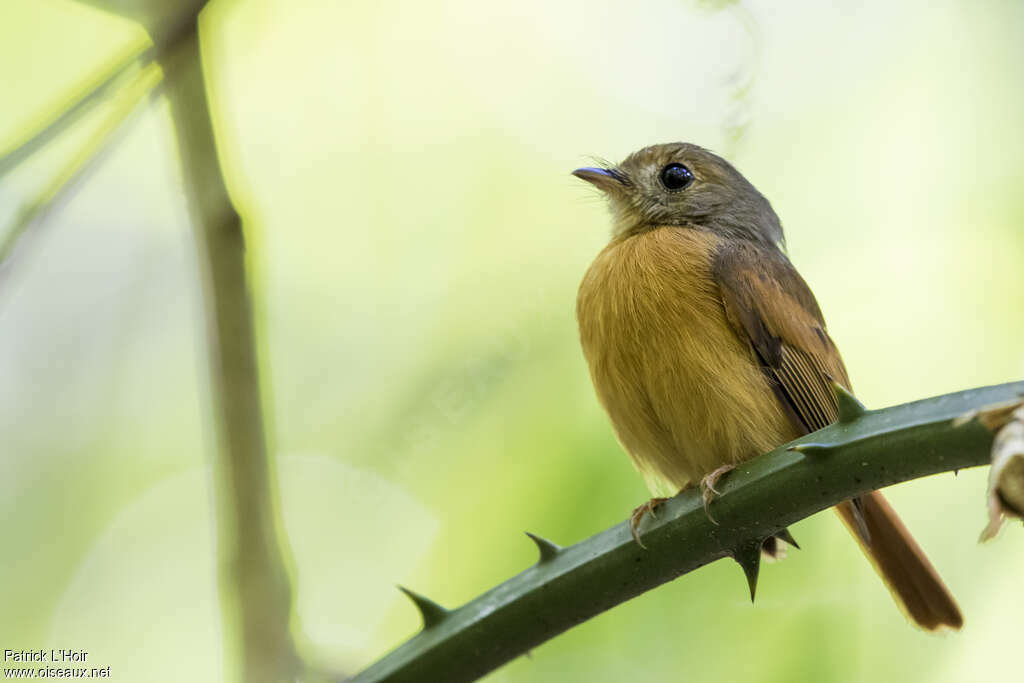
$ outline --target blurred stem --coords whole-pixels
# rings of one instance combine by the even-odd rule
[[[58,136],[101,100],[116,90],[127,77],[129,72],[139,64],[145,68],[151,65],[155,50],[151,47],[133,46],[110,61],[91,82],[73,94],[62,98],[66,103],[56,116],[36,128],[23,141],[0,153],[0,177],[8,172]]]
[[[744,32],[750,47],[750,53],[744,62],[729,79],[732,88],[729,97],[730,102],[724,125],[726,140],[726,156],[733,159],[737,156],[741,142],[746,134],[750,123],[752,103],[752,93],[763,58],[763,47],[760,29],[757,21],[747,5],[742,2],[728,4],[728,9]]]
[[[1024,396],[1024,381],[951,394],[881,410],[862,412],[852,399],[837,423],[741,465],[718,484],[721,495],[710,505],[717,524],[705,514],[699,490],[686,490],[657,509],[657,519],[646,518],[640,529],[646,550],[635,543],[625,522],[565,549],[537,539],[541,557],[537,564],[451,612],[415,594],[410,595],[423,615],[424,629],[354,678],[353,683],[474,680],[574,626],[618,604],[717,559],[732,556],[755,575],[761,540],[804,518],[860,494],[914,478],[990,463],[993,434],[977,421],[954,425],[954,419],[981,407]],[[746,593],[748,585],[737,570],[736,590]]]
[[[282,545],[274,480],[265,440],[252,310],[247,279],[244,238],[240,217],[233,207],[220,168],[202,68],[197,25],[195,19],[160,57],[166,73],[166,89],[179,144],[186,192],[203,272],[211,380],[218,441],[215,463],[216,492],[219,523],[218,546],[228,656],[239,654],[242,663],[237,678],[247,682],[295,681],[301,669],[289,626],[292,618],[291,587]],[[232,640],[240,632],[242,642]]]
[[[149,95],[153,94],[162,77],[160,69],[155,63],[150,63],[137,73],[117,94],[110,111],[84,145],[66,164],[35,199],[25,204],[16,214],[13,221],[0,242],[0,269],[4,268],[24,234],[45,215],[47,211],[71,190],[79,179],[102,158],[104,153],[117,137],[117,133],[138,108],[139,103]],[[20,150],[34,145],[27,143]]]

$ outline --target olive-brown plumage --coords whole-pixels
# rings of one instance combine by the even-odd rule
[[[599,401],[609,414],[620,441],[653,490],[676,490],[693,485],[724,466],[735,465],[834,421],[838,413],[830,382],[851,386],[841,357],[827,330],[814,295],[784,254],[782,226],[767,200],[730,163],[695,145],[677,143],[644,148],[615,168],[581,168],[573,173],[605,191],[613,216],[613,237],[586,273],[579,289],[577,309],[581,341]],[[836,507],[906,614],[924,629],[959,628],[963,621],[955,601],[919,547],[878,492]]]

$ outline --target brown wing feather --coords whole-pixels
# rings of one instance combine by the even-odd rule
[[[734,244],[720,249],[716,256],[713,272],[720,287],[727,316],[740,333],[748,338],[756,351],[766,372],[778,387],[780,396],[796,414],[804,431],[813,431],[825,427],[837,418],[837,408],[830,384],[832,379],[848,387],[848,377],[837,348],[827,333],[820,310],[808,286],[780,251],[749,244]]]
[[[734,243],[718,249],[713,265],[713,274],[718,282],[726,315],[738,334],[750,341],[780,401],[797,427],[807,432],[823,428],[837,419],[837,404],[831,388],[832,379],[849,389],[850,383],[838,349],[828,335],[821,312],[809,287],[781,251],[748,243]],[[963,620],[956,602],[917,543],[879,492],[873,492],[858,499],[855,504],[847,500],[835,509],[852,533],[906,615],[927,631],[944,627],[960,628]]]

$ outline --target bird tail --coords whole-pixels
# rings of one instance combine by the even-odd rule
[[[963,618],[956,601],[926,556],[882,494],[876,491],[859,498],[856,504],[850,501],[839,504],[835,509],[881,577],[906,616],[926,631],[936,631],[944,628],[961,629]]]

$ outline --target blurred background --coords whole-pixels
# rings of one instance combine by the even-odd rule
[[[609,234],[609,218],[596,191],[568,175],[595,156],[616,160],[649,143],[685,140],[725,153],[770,199],[786,226],[791,258],[815,290],[862,401],[875,408],[1024,376],[1024,89],[1024,5],[1017,2],[692,3],[682,0],[477,2],[217,0],[204,15],[203,40],[221,156],[248,235],[272,453],[277,456],[284,522],[294,557],[298,612],[315,655],[354,674],[417,630],[420,616],[393,586],[400,582],[448,606],[457,606],[534,562],[528,529],[567,546],[617,523],[648,496],[595,399],[577,340],[574,305],[577,282]],[[0,648],[77,648],[121,681],[219,680],[222,666],[208,456],[213,445],[198,272],[166,102],[156,97],[131,120],[108,155],[35,228],[0,273]],[[831,512],[791,527],[804,549],[762,570],[757,604],[750,606],[743,575],[733,563],[717,562],[593,619],[488,676],[488,681],[656,680],[861,681],[879,679],[939,682],[996,678],[1018,668],[1024,536],[1017,524],[983,547],[985,470],[914,481],[886,492],[961,601],[967,624],[962,634],[932,637],[911,629]],[[146,42],[140,27],[124,19],[60,0],[5,0],[0,11],[0,150],[8,150],[115,56]],[[2,179],[0,229],[5,229],[92,133],[97,113]]]

